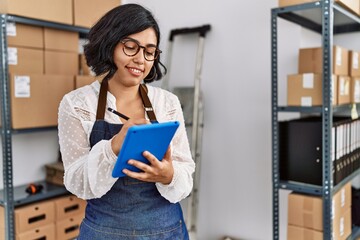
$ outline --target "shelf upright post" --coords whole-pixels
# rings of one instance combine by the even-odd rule
[[[322,194],[323,204],[323,226],[324,240],[329,240],[333,239],[332,236],[333,229],[332,222],[332,202],[333,182],[332,169],[333,165],[331,155],[332,127],[333,123],[332,118],[333,111],[332,110],[332,80],[332,66],[333,62],[332,58],[333,54],[333,20],[334,16],[333,7],[333,0],[322,0],[322,45],[323,49],[322,53],[323,67],[322,79],[323,85],[322,91],[323,91],[322,125],[322,159],[323,157],[322,178],[323,190]]]
[[[7,40],[6,33],[7,15],[3,14],[1,16],[0,39],[0,49],[1,53],[0,64],[0,81],[1,101],[2,133],[1,131],[2,139],[3,167],[4,196],[5,230],[5,239],[15,239],[14,232],[14,205],[13,178],[12,155],[12,147],[11,124],[10,101],[9,90],[8,67]]]
[[[279,144],[278,135],[278,73],[277,38],[277,17],[278,13],[276,9],[272,9],[271,14],[271,58],[272,90],[272,152],[272,175],[273,213],[273,240],[279,240],[279,183],[280,179],[279,174],[279,155],[278,150]]]

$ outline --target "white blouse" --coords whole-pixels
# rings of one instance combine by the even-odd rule
[[[99,198],[108,192],[117,180],[111,176],[117,157],[113,152],[111,146],[111,140],[101,140],[91,148],[89,140],[93,125],[96,119],[96,115],[100,83],[96,81],[91,84],[77,89],[65,95],[62,100],[59,107],[58,122],[58,130],[60,148],[65,171],[64,176],[64,184],[68,191],[83,199]],[[148,96],[153,106],[158,122],[171,121],[179,121],[180,125],[171,143],[172,156],[174,171],[174,175],[171,183],[167,185],[156,183],[156,186],[160,194],[169,201],[173,203],[178,202],[189,195],[193,186],[193,180],[192,175],[195,170],[195,164],[192,158],[185,127],[183,114],[179,100],[174,94],[159,88],[148,85]],[[104,117],[107,122],[112,123],[121,124],[120,118],[107,110]],[[116,109],[116,98],[108,91],[107,98],[107,106]]]

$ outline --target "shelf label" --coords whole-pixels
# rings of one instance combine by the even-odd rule
[[[310,73],[305,73],[307,74],[303,74],[303,88],[306,89],[313,89],[314,87],[314,74]]]
[[[13,36],[13,37],[17,35],[16,28],[16,23],[14,22],[7,22],[6,27],[6,35],[9,36]]]
[[[301,106],[308,107],[312,106],[312,97],[301,97]]]
[[[30,98],[30,76],[26,76],[22,75],[24,76],[15,76],[14,79],[14,83],[15,97],[18,98]]]
[[[17,65],[18,63],[18,53],[17,48],[9,47],[8,47],[8,64],[11,65]]]

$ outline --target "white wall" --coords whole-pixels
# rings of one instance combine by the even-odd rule
[[[138,2],[151,9],[158,20],[162,31],[161,48],[164,52],[162,59],[166,62],[167,37],[170,29],[210,24],[213,28],[206,38],[202,77],[202,87],[205,105],[205,121],[202,158],[201,177],[198,234],[198,240],[217,240],[226,235],[248,240],[272,240],[271,137],[271,90],[270,9],[278,4],[276,0],[264,1],[260,0],[246,1],[233,0],[219,1],[191,0],[174,1],[164,0],[124,0],[123,3]],[[47,132],[14,136],[14,184],[17,185],[44,178],[45,174],[43,167],[45,163],[57,161],[57,132]],[[286,104],[286,75],[297,71],[297,48],[321,44],[318,35],[279,19],[279,104]],[[197,38],[190,36],[175,38],[170,79],[171,86],[190,86],[193,82]],[[286,191],[282,191],[280,196],[281,202],[280,218],[281,239],[286,239],[287,210]],[[354,39],[350,42],[341,36],[337,41],[347,47],[360,50],[359,42]],[[294,114],[282,114],[281,119],[294,117]]]

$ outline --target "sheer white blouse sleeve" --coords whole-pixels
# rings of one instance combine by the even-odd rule
[[[97,81],[92,84],[75,90],[65,95],[62,100],[59,107],[58,122],[58,132],[60,148],[65,171],[64,176],[64,184],[68,191],[83,199],[99,198],[108,192],[116,181],[111,175],[117,156],[112,152],[110,140],[102,140],[90,148],[89,137],[96,118],[96,111],[98,95],[100,85]],[[176,120],[180,121],[180,125],[171,144],[173,164],[174,168],[174,176],[172,182],[168,185],[156,183],[157,188],[161,195],[171,202],[177,202],[188,196],[191,191],[193,184],[193,180],[192,175],[195,169],[195,165],[192,159],[187,138],[181,106],[176,96],[159,88],[148,86],[149,91],[148,95],[152,104],[159,122],[165,121]],[[105,115],[105,120],[112,123],[121,123],[119,118],[114,115],[107,112]],[[115,104],[117,100],[108,92],[107,105],[116,109]]]

